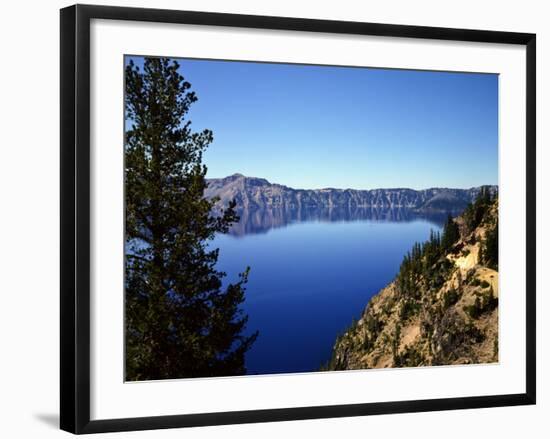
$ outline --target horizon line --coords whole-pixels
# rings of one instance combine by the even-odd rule
[[[281,186],[296,190],[339,190],[343,191],[348,190],[364,191],[387,190],[406,190],[421,191],[435,189],[460,190],[469,190],[484,187],[499,187],[498,183],[496,184],[484,184],[465,187],[434,186],[422,188],[423,189],[415,189],[411,187],[401,186],[403,187],[377,187],[366,189],[361,189],[349,187],[344,188],[332,187],[305,188],[301,187],[299,188],[271,181],[264,177],[250,176],[245,175],[239,172],[235,172],[235,173],[227,175],[223,177],[205,177],[206,180],[223,180],[232,177],[239,177],[264,180],[269,184]]]

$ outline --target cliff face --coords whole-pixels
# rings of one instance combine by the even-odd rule
[[[251,210],[271,208],[294,209],[329,208],[370,208],[389,209],[402,208],[416,210],[458,211],[464,209],[468,203],[474,200],[481,188],[461,189],[433,188],[419,191],[405,188],[364,190],[326,188],[314,190],[294,189],[278,184],[273,184],[262,178],[246,177],[240,174],[235,174],[225,178],[208,180],[208,187],[205,193],[206,198],[220,197],[219,205],[227,206],[232,199],[236,200],[238,208]],[[491,187],[491,191],[495,192],[497,187]]]
[[[426,252],[418,246],[409,259],[404,262],[396,279],[371,299],[358,321],[354,321],[351,327],[336,340],[331,360],[325,369],[336,370],[459,364],[488,363],[498,361],[498,259],[498,243],[498,201],[492,200],[476,214],[471,212],[454,219],[457,236],[445,250],[433,253],[430,247]]]

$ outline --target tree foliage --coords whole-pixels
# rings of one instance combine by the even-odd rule
[[[202,155],[213,139],[212,131],[193,132],[186,117],[190,106],[198,100],[189,83],[180,75],[178,62],[165,58],[144,58],[143,68],[129,61],[125,71],[125,110],[128,123],[125,140],[125,186],[126,220],[125,225],[126,253],[125,274],[126,380],[145,380],[205,376],[245,374],[244,355],[258,334],[244,335],[247,318],[238,307],[244,300],[248,269],[240,273],[237,283],[222,284],[225,273],[216,270],[219,250],[208,245],[217,233],[226,233],[233,222],[238,221],[234,203],[217,214],[212,213],[215,201],[204,199],[206,166],[202,164]]]
[[[485,239],[481,243],[478,256],[480,262],[493,269],[498,270],[498,215],[489,217],[491,220],[486,220],[488,212],[497,200],[498,194],[491,194],[490,190],[483,186],[475,201],[468,206],[464,214],[465,221],[468,231],[471,231],[482,223],[486,229]]]
[[[469,204],[464,211],[463,215],[468,232],[473,231],[476,227],[480,225],[488,209],[496,196],[491,194],[490,188],[486,186],[482,186],[474,202]]]
[[[484,313],[494,310],[498,305],[498,298],[494,296],[494,293],[492,287],[487,290],[475,293],[475,299],[473,304],[464,306],[463,309],[464,311],[470,318],[475,319],[479,318]]]
[[[417,300],[420,299],[420,291],[424,288],[420,288],[418,284],[421,279],[426,280],[429,286],[435,289],[444,280],[450,266],[448,260],[444,256],[446,250],[442,243],[448,241],[452,238],[447,235],[448,231],[445,231],[442,237],[439,232],[431,230],[429,239],[423,243],[415,243],[410,251],[404,257],[397,276],[397,285],[400,292],[403,296]],[[409,308],[415,310],[419,308],[411,304]],[[452,241],[452,245],[460,237],[458,236]]]
[[[412,248],[404,257],[397,276],[397,287],[401,296],[407,298],[406,306],[401,311],[403,316],[409,316],[414,313],[417,308],[414,302],[421,299],[421,292],[426,286],[434,292],[443,285],[452,264],[445,256],[460,239],[461,235],[457,222],[449,215],[443,229],[442,235],[431,230],[429,239],[423,243],[415,243]],[[498,269],[498,218],[486,221],[487,214],[496,201],[496,194],[492,195],[488,187],[482,187],[474,202],[465,209],[463,216],[468,231],[484,222],[488,229],[485,239],[480,247],[481,261],[491,268]],[[446,298],[446,306],[450,306],[456,298],[454,293]],[[420,280],[426,284],[419,285]]]
[[[444,230],[442,239],[441,244],[443,250],[446,251],[450,250],[454,243],[457,242],[460,237],[460,234],[458,224],[454,220],[450,214],[449,214],[446,222],[444,226]]]
[[[493,269],[498,270],[498,238],[498,221],[494,226],[487,231],[483,247],[483,261],[488,267]]]

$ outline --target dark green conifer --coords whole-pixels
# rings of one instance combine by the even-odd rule
[[[179,72],[178,62],[165,58],[146,58],[142,69],[130,61],[125,70],[125,113],[130,125],[126,132],[125,145],[126,260],[125,273],[126,380],[144,380],[245,374],[244,355],[258,334],[243,335],[247,319],[239,307],[244,298],[248,269],[244,270],[237,282],[223,286],[224,273],[217,270],[218,250],[207,246],[216,233],[226,233],[233,222],[238,221],[234,202],[224,211],[213,214],[215,200],[204,200],[206,167],[202,164],[202,155],[213,139],[212,131],[193,132],[186,115],[197,97]]]
[[[453,219],[451,215],[449,214],[446,222],[444,228],[443,235],[441,241],[441,247],[444,252],[449,251],[453,245],[457,242],[460,237],[459,228],[457,224]]]
[[[498,270],[498,221],[494,227],[488,230],[485,240],[483,248],[483,259],[487,266],[496,270]]]

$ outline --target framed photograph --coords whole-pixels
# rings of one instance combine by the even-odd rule
[[[74,433],[87,433],[535,404],[535,34],[165,10],[76,5],[61,10],[61,428]]]

